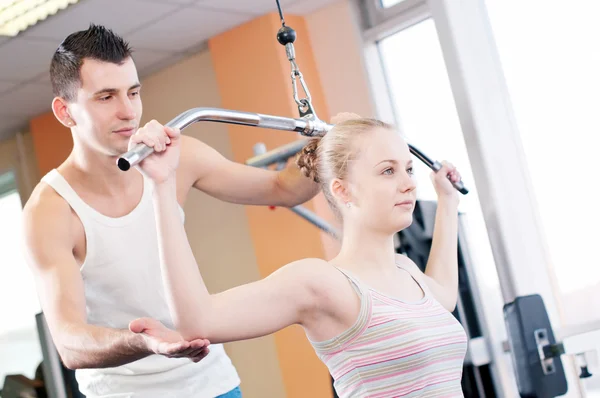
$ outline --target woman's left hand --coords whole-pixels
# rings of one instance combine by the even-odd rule
[[[454,165],[446,161],[442,161],[442,167],[439,171],[431,173],[431,178],[435,188],[438,198],[450,198],[458,200],[458,192],[451,182],[457,182],[461,180],[461,176]]]

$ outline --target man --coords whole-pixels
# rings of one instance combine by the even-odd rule
[[[75,370],[81,391],[88,397],[238,397],[240,382],[236,370],[220,345],[212,345],[207,356],[207,342],[203,340],[188,342],[173,330],[162,283],[150,184],[136,168],[124,173],[116,167],[116,158],[127,150],[130,138],[138,129],[142,112],[141,87],[129,46],[123,39],[104,27],[92,25],[88,29],[69,35],[53,55],[50,71],[55,98],[52,103],[53,113],[61,123],[71,129],[74,145],[72,152],[60,166],[43,177],[24,208],[26,253],[35,278],[40,301],[55,344],[65,365]],[[196,188],[220,199],[239,204],[292,206],[305,202],[317,194],[318,187],[293,167],[277,172],[247,166],[229,161],[212,148],[191,137],[183,137],[184,143],[177,177],[178,201],[182,207],[190,188]],[[128,329],[129,321],[140,317],[149,317],[159,320],[141,335]],[[147,127],[161,129],[167,128],[152,120]]]

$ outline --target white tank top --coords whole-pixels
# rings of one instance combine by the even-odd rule
[[[169,328],[173,328],[162,281],[152,198],[152,185],[145,177],[142,199],[132,212],[122,217],[112,218],[101,214],[84,202],[57,170],[52,170],[41,179],[68,202],[83,224],[86,237],[86,258],[80,269],[84,283],[87,317],[88,324],[126,330],[131,320],[141,317],[150,317],[160,321]],[[225,352],[222,345],[213,344],[207,357],[198,363],[185,359],[174,359],[153,355],[125,365],[113,368],[76,370],[76,377],[81,391],[87,398],[106,397],[116,398],[135,397],[186,397],[213,398],[237,387],[240,382],[237,372]],[[184,212],[180,207],[183,221]]]

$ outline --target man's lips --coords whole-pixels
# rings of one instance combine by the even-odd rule
[[[135,128],[131,127],[129,128],[124,128],[117,130],[113,131],[114,133],[125,136],[130,136],[134,134],[135,132]]]

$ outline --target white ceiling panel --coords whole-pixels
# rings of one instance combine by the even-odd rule
[[[306,0],[302,1],[294,1],[287,7],[287,11],[284,7],[284,13],[289,12],[290,14],[303,15],[309,14],[318,10],[329,4],[333,3],[337,0]]]
[[[5,80],[23,81],[32,79],[49,69],[51,58],[57,47],[57,43],[38,40],[25,40],[19,38],[6,43],[0,47],[0,79]]]
[[[184,53],[179,53],[171,56],[171,57],[163,59],[160,61],[144,69],[144,71],[139,73],[142,79],[149,75],[162,70],[169,67],[191,55]]]
[[[198,0],[142,0],[145,2],[150,2],[169,3],[181,5],[187,5],[196,1]]]
[[[15,89],[9,91],[0,96],[0,117],[19,117],[29,115],[36,115],[51,110],[51,103],[53,98],[51,86],[47,84],[32,83],[22,85]]]
[[[50,85],[51,84],[49,70],[47,70],[35,77],[36,78],[31,81],[33,83],[41,83]]]
[[[8,90],[15,87],[17,84],[17,83],[6,81],[0,81],[0,94],[7,91]]]
[[[241,14],[217,11],[211,11],[194,8],[180,10],[167,16],[159,23],[142,28],[127,37],[134,48],[168,51],[182,51],[187,48],[195,46],[211,37],[240,24],[252,18],[252,16]]]
[[[113,30],[118,34],[125,35],[141,26],[162,23],[161,19],[166,15],[178,9],[179,5],[161,2],[151,2],[139,0],[82,0],[82,1],[26,31],[22,37],[39,37],[56,41],[57,47],[64,38],[75,31],[87,29],[91,23],[103,25]]]
[[[173,57],[173,54],[168,52],[154,51],[140,49],[140,50],[134,48],[133,58],[135,62],[136,66],[138,70],[138,74],[144,75],[148,69],[152,68],[156,64],[161,63],[170,58]]]
[[[204,7],[235,12],[249,13],[256,16],[272,12],[277,12],[276,0],[255,0],[251,1],[229,0],[198,0],[193,4],[198,7]],[[285,14],[288,5],[297,2],[297,0],[280,0],[281,6]]]

